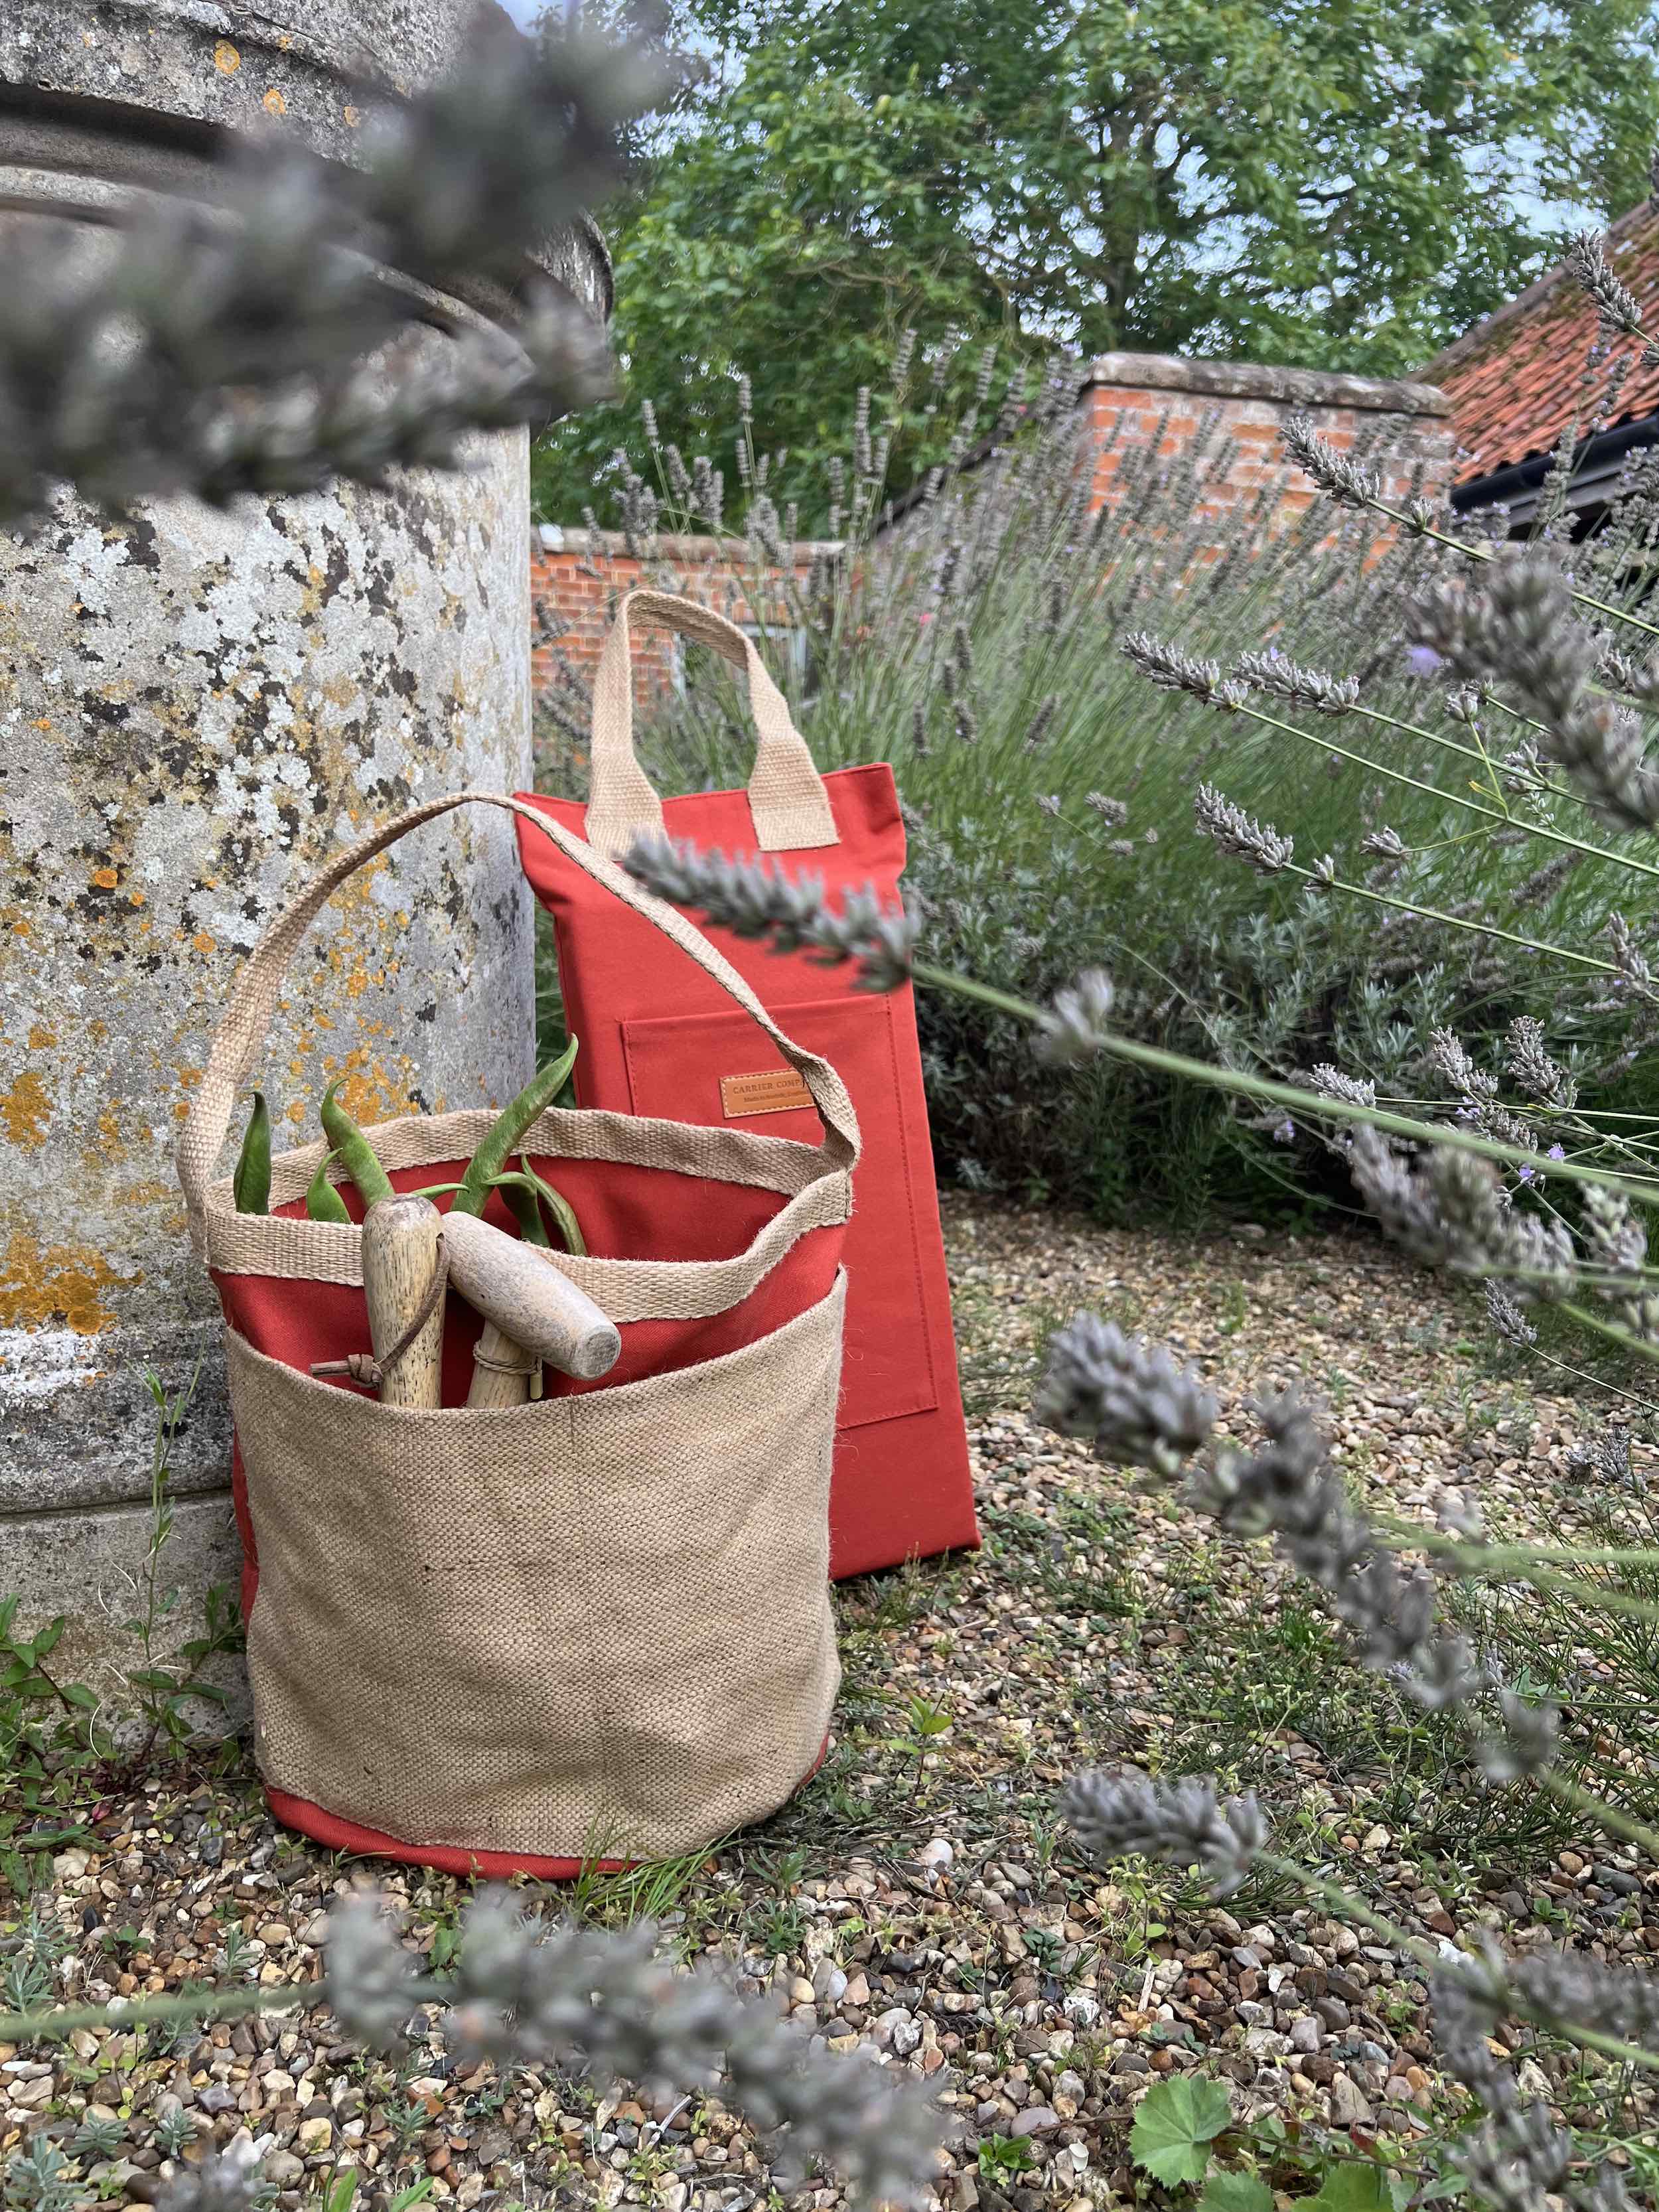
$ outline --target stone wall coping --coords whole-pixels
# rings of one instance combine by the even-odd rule
[[[1451,414],[1451,401],[1436,386],[1409,380],[1376,380],[1347,374],[1149,354],[1111,353],[1093,357],[1085,367],[1079,394],[1103,386],[1189,392],[1200,397],[1259,399],[1302,406],[1442,416]]]
[[[631,552],[624,532],[544,523],[533,526],[532,553],[544,557],[593,556],[608,558],[640,559]],[[710,563],[749,557],[749,540],[737,538],[720,538],[689,533],[665,533],[653,536],[649,541],[650,557],[689,563]],[[791,542],[794,566],[805,566],[819,557],[832,558],[845,551],[844,540],[797,540]]]

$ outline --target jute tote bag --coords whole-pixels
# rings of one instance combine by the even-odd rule
[[[846,970],[826,969],[805,954],[777,956],[718,928],[708,936],[792,1034],[834,1062],[854,1101],[865,1138],[846,1249],[849,1280],[842,1401],[831,1495],[831,1573],[842,1577],[978,1542],[913,994],[860,992]],[[896,899],[906,839],[891,769],[884,762],[821,775],[752,643],[733,625],[690,599],[641,591],[623,599],[596,672],[589,805],[520,793],[544,816],[616,857],[641,833],[664,833],[733,855],[764,854],[787,873],[821,876],[832,896],[868,884]],[[619,914],[590,874],[520,820],[520,844],[530,881],[554,919],[560,977],[570,1027],[583,1041],[574,1082],[582,1104],[815,1140],[814,1103],[782,1053],[756,1033],[708,977],[689,975],[640,917]],[[749,787],[660,800],[633,748],[630,629],[643,621],[708,644],[744,672],[759,741]]]
[[[616,1862],[689,1850],[778,1807],[820,1759],[839,1676],[828,1592],[827,1502],[845,1296],[840,1263],[860,1136],[846,1091],[829,1061],[787,1038],[740,977],[694,928],[565,828],[499,794],[443,797],[392,820],[341,854],[270,929],[238,976],[185,1125],[177,1163],[195,1240],[219,1290],[225,1316],[258,1759],[277,1816],[331,1846],[381,1851],[456,1871],[568,1876],[593,1857]],[[467,803],[506,807],[735,1011],[808,1090],[823,1130],[819,1143],[600,1111],[550,1111],[529,1133],[529,1155],[574,1205],[593,1256],[549,1256],[619,1325],[622,1361],[597,1383],[548,1373],[545,1400],[505,1410],[464,1408],[479,1320],[452,1293],[447,1307],[444,1411],[390,1407],[308,1370],[369,1346],[359,1227],[306,1219],[302,1195],[325,1152],[313,1143],[274,1161],[269,1216],[237,1213],[228,1179],[214,1177],[240,1088],[256,1064],[289,960],[337,887],[415,828]],[[395,1188],[456,1179],[494,1115],[476,1110],[390,1120],[367,1132]]]

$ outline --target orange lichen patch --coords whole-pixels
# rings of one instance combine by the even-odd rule
[[[158,1180],[149,1180],[117,1187],[112,1194],[112,1203],[125,1207],[165,1203],[177,1196],[173,1186]]]
[[[58,1041],[55,1033],[37,1022],[30,1029],[27,1040],[29,1048],[33,1050],[44,1050],[54,1046]]]
[[[273,87],[263,96],[262,106],[268,113],[278,117],[287,114],[286,99],[279,89]]]
[[[143,1279],[142,1274],[120,1275],[94,1247],[65,1245],[43,1247],[28,1231],[13,1230],[0,1261],[0,1326],[31,1328],[59,1321],[77,1334],[94,1335],[112,1326],[117,1317],[106,1301],[106,1293],[135,1285]]]
[[[105,866],[93,871],[89,881],[99,889],[112,890],[117,887],[118,878],[117,871],[113,867]]]
[[[354,106],[347,105],[343,109],[343,118],[349,127],[356,128],[362,120],[361,111]]]
[[[192,949],[204,957],[210,955],[216,949],[216,941],[210,933],[204,931],[198,931],[191,939]]]
[[[142,907],[146,902],[146,895],[141,890],[134,890],[130,895],[130,902],[135,907]]]
[[[241,65],[241,58],[236,47],[228,41],[221,40],[216,46],[214,58],[216,68],[220,74],[228,76],[235,74]]]
[[[101,1166],[120,1163],[127,1157],[128,1147],[122,1121],[113,1103],[106,1103],[98,1115],[96,1127],[99,1141],[97,1146],[87,1148],[88,1164]]]
[[[46,1140],[46,1125],[52,1112],[52,1102],[38,1072],[26,1069],[6,1091],[0,1092],[0,1119],[12,1144],[32,1151],[41,1147]]]
[[[291,1101],[285,1111],[285,1117],[291,1123],[297,1126],[306,1119],[307,1108],[305,1103],[299,1100]]]

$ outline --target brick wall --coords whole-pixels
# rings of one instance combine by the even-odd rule
[[[1078,398],[1093,447],[1094,506],[1109,503],[1126,457],[1157,441],[1158,454],[1172,463],[1193,450],[1209,457],[1199,473],[1198,514],[1219,524],[1232,509],[1264,495],[1288,520],[1309,506],[1315,495],[1304,476],[1285,459],[1279,438],[1288,416],[1306,412],[1322,436],[1381,470],[1389,497],[1437,496],[1450,486],[1453,443],[1448,400],[1431,386],[1340,374],[1145,355],[1115,354],[1097,357],[1086,368]],[[532,536],[533,672],[538,696],[551,697],[561,652],[585,678],[592,674],[617,595],[647,580],[697,599],[744,626],[756,623],[754,570],[746,544],[673,535],[655,540],[649,578],[620,533],[545,526]],[[642,630],[635,651],[636,695],[642,700],[677,678],[677,646],[667,632]],[[803,585],[815,560],[841,549],[810,542],[796,548],[795,581]],[[782,590],[759,614],[774,628],[784,615]],[[1217,528],[1217,556],[1225,538]]]
[[[1146,355],[1115,354],[1100,356],[1087,365],[1080,396],[1095,450],[1094,506],[1108,504],[1127,455],[1157,439],[1159,455],[1173,462],[1199,444],[1215,453],[1218,465],[1200,471],[1200,515],[1215,520],[1266,492],[1287,520],[1307,507],[1316,495],[1304,476],[1284,457],[1280,434],[1289,416],[1306,413],[1320,435],[1343,452],[1354,452],[1380,471],[1389,498],[1437,497],[1450,487],[1453,444],[1449,402],[1437,388],[1409,381]]]
[[[759,590],[746,542],[667,534],[653,540],[649,574],[619,532],[544,526],[532,533],[532,683],[539,697],[555,684],[561,654],[586,679],[591,679],[619,596],[647,584],[691,597],[743,627],[787,628],[788,591],[780,574],[772,591]],[[638,630],[633,656],[636,698],[641,702],[676,682],[679,645],[672,634],[653,626]],[[816,561],[841,550],[831,544],[804,540],[794,547],[794,586],[804,588]]]

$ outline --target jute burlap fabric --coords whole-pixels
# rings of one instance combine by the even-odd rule
[[[567,1856],[659,1856],[706,1842],[781,1804],[817,1759],[840,1676],[828,1598],[828,1496],[844,1287],[828,1300],[741,1352],[649,1381],[505,1412],[408,1412],[330,1388],[229,1339],[232,1395],[259,1544],[260,1586],[247,1632],[259,1767],[273,1786],[417,1844]]]
[[[817,1757],[839,1678],[828,1589],[828,1490],[838,1382],[844,1281],[826,1299],[735,1352],[646,1380],[503,1411],[410,1412],[314,1380],[227,1333],[230,1389],[260,1568],[247,1640],[261,1771],[276,1789],[409,1844],[552,1856],[649,1856],[693,1847],[781,1803]],[[212,1180],[238,1091],[258,1058],[287,963],[334,888],[402,835],[456,806],[480,802],[522,814],[624,902],[646,915],[750,1012],[809,1086],[825,1129],[822,1146],[607,1113],[552,1113],[531,1133],[531,1152],[630,1164],[776,1192],[785,1202],[740,1255],[708,1261],[551,1258],[618,1322],[714,1316],[747,1297],[800,1235],[847,1219],[859,1128],[835,1071],[784,1037],[742,979],[685,920],[548,817],[493,793],[465,793],[428,803],[356,843],[314,880],[256,947],[233,991],[179,1146],[179,1171],[198,1249],[216,1270],[308,1282],[362,1282],[360,1229],[236,1212],[228,1178]],[[399,1119],[367,1132],[389,1169],[465,1158],[493,1118],[477,1111]],[[299,1197],[322,1149],[311,1145],[273,1164],[272,1205]]]
[[[601,655],[594,682],[590,789],[586,817],[586,840],[607,856],[621,854],[641,834],[664,830],[663,806],[634,751],[630,619],[655,623],[710,646],[744,672],[759,741],[748,791],[756,848],[763,852],[834,846],[839,839],[827,792],[805,744],[793,727],[787,704],[748,636],[714,611],[673,595],[643,590],[623,597]]]

